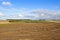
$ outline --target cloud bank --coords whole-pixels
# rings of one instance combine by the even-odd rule
[[[4,7],[2,10],[6,11],[6,13],[4,12],[4,14],[0,12],[0,17],[2,16],[2,17],[4,17],[5,19],[11,19],[12,18],[12,19],[35,19],[35,20],[39,20],[40,19],[52,20],[53,18],[54,20],[60,20],[60,11],[59,10],[35,9],[34,10],[30,10],[25,8],[25,9],[23,8],[18,9],[18,8],[5,9]],[[5,15],[4,14],[5,14]],[[3,16],[4,15],[4,16]]]
[[[3,5],[7,6],[11,6],[12,5],[11,2],[6,1],[8,2],[3,1],[2,4]]]
[[[41,9],[43,10],[39,9],[36,9],[38,10],[33,10],[32,9],[31,14],[35,14],[38,15],[37,19],[49,19],[47,20],[51,19],[60,20],[60,11],[54,10],[49,10]]]
[[[0,16],[4,16],[5,15],[1,12],[0,11]]]

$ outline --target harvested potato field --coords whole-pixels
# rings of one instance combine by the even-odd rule
[[[60,40],[60,23],[47,22],[35,23],[26,23],[14,22],[15,23],[5,24],[0,24],[0,40]]]
[[[0,24],[8,24],[9,22],[5,20],[0,20]]]

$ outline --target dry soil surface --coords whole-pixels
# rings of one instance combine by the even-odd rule
[[[60,23],[54,23],[46,22],[48,23],[44,22],[46,23],[18,23],[4,24],[0,24],[0,40],[60,40]]]

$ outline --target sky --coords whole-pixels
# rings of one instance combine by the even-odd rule
[[[46,19],[50,20],[51,19],[60,20],[60,0],[0,0],[0,17],[1,21],[3,18],[3,20],[8,19],[36,19],[37,20],[42,19]]]

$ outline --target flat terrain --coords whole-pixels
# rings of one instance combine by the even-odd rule
[[[0,40],[60,40],[60,23],[47,22],[35,23],[25,23],[13,22],[15,23],[5,24],[0,24]]]
[[[49,22],[60,23],[60,19],[59,21],[53,21],[51,20],[47,22]]]
[[[9,22],[5,20],[0,20],[0,24],[8,24]]]

